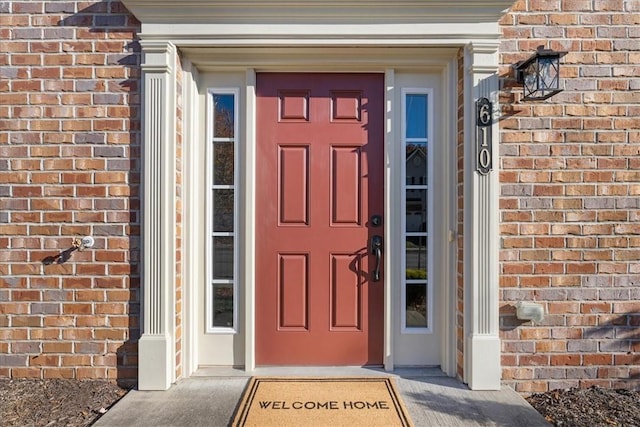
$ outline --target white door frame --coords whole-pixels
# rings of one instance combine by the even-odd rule
[[[441,162],[450,165],[450,173],[443,192],[447,196],[444,209],[443,230],[454,230],[456,217],[455,179],[456,99],[456,49],[436,49],[423,47],[397,48],[391,58],[387,49],[379,48],[360,49],[358,56],[336,47],[312,52],[307,49],[284,49],[278,52],[282,57],[274,60],[274,50],[270,49],[268,55],[275,65],[255,63],[235,64],[234,69],[245,74],[244,101],[243,146],[241,172],[244,185],[242,199],[241,271],[244,309],[245,357],[245,370],[253,371],[255,367],[255,337],[254,333],[255,243],[255,69],[270,71],[380,72],[385,74],[385,243],[385,310],[384,365],[387,370],[393,369],[393,334],[397,327],[393,316],[394,306],[399,307],[393,296],[392,285],[401,279],[402,272],[398,269],[401,243],[397,225],[402,223],[399,210],[393,208],[398,202],[389,189],[400,188],[401,173],[400,162],[404,161],[404,154],[398,140],[400,136],[400,104],[396,105],[400,91],[396,86],[395,73],[409,72],[426,73],[439,75],[443,93],[442,120],[435,125],[441,127],[440,138],[450,146]],[[455,244],[451,242],[449,251],[445,252],[439,261],[445,265],[442,280],[448,285],[441,301],[436,302],[446,308],[442,321],[441,366],[448,375],[455,376]],[[200,285],[188,278],[199,276],[185,272],[185,287],[190,288],[185,294],[188,299],[184,305],[185,367],[185,376],[192,374],[199,365],[194,353],[197,327],[197,291],[192,287]],[[202,70],[199,74],[215,71],[230,71],[220,52],[210,48],[196,49],[184,49],[185,56]],[[191,194],[195,187],[185,178],[185,232],[194,233],[195,212],[199,198]],[[189,76],[189,70],[195,70],[194,64],[187,63],[183,84],[185,93],[205,93],[206,87],[196,88],[198,79]],[[186,162],[196,158],[190,148],[202,143],[199,133],[185,135],[184,152]],[[185,105],[185,117],[188,123],[194,123],[192,117],[202,103],[196,99],[191,106]],[[192,239],[185,235],[185,259],[193,261],[199,250],[189,247]],[[184,170],[197,174],[194,168],[186,164]],[[252,48],[253,58],[262,56]],[[389,67],[400,64],[399,69]]]

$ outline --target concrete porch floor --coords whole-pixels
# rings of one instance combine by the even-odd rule
[[[221,368],[207,368],[199,370],[193,377],[179,381],[167,391],[131,391],[93,425],[98,426],[209,426],[222,427],[228,425],[250,376],[374,376],[381,375],[394,377],[405,404],[416,427],[427,426],[441,427],[458,426],[505,426],[526,427],[549,426],[542,416],[529,405],[519,394],[506,386],[499,391],[470,391],[466,386],[455,379],[446,376],[437,368],[409,368],[386,372],[380,369],[360,368],[304,368],[260,368],[250,374],[240,370]]]

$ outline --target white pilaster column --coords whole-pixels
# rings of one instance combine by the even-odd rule
[[[256,327],[255,318],[256,303],[255,296],[256,272],[256,246],[255,242],[256,208],[255,198],[256,178],[255,173],[257,160],[256,155],[256,73],[254,69],[247,69],[245,76],[246,92],[245,96],[246,112],[244,159],[244,199],[245,211],[243,231],[244,247],[243,255],[245,290],[245,314],[244,318],[245,338],[245,371],[250,372],[255,371],[256,361],[255,331]]]
[[[199,96],[197,86],[198,72],[191,62],[183,58],[182,66],[183,112],[183,195],[183,225],[184,233],[182,253],[183,273],[183,299],[182,310],[184,343],[183,348],[183,375],[188,378],[195,372],[198,366],[198,351],[197,347],[199,330],[198,325],[198,297],[199,293],[198,284],[202,283],[198,273],[199,259],[202,252],[198,245],[200,230],[198,226],[198,219],[200,214],[201,198],[199,179],[201,169],[198,164],[200,140],[199,125]]]
[[[395,69],[390,68],[385,70],[385,103],[384,112],[385,116],[384,137],[385,152],[384,171],[384,216],[385,222],[384,241],[386,245],[384,260],[384,335],[383,362],[385,371],[392,371],[394,367],[393,350],[394,346],[393,339],[394,335],[393,322],[393,301],[396,300],[393,290],[392,283],[398,283],[394,280],[395,276],[393,265],[401,265],[398,254],[402,252],[399,247],[400,239],[393,240],[392,235],[402,236],[403,231],[400,226],[402,222],[398,210],[390,207],[399,205],[397,194],[392,197],[392,189],[401,188],[393,181],[392,166],[399,164],[394,155],[398,150],[394,141],[394,114],[395,110],[393,107],[396,102]]]
[[[142,335],[139,341],[139,390],[167,390],[175,378],[175,318],[174,314],[176,257],[175,252],[176,214],[175,197],[176,185],[175,84],[175,47],[170,42],[156,41],[142,41],[143,60],[142,143],[143,172],[142,181],[142,232],[143,236],[142,259],[142,286],[143,304]]]
[[[465,364],[464,379],[472,390],[498,390],[501,384],[501,375],[499,327],[499,279],[498,275],[499,237],[498,224],[499,220],[498,119],[498,43],[485,42],[466,45],[464,57],[464,200],[464,333],[465,337],[464,350]],[[493,140],[493,148],[490,154],[493,161],[493,169],[484,175],[477,172],[476,131],[476,100],[485,97],[493,103],[493,124],[490,130]]]

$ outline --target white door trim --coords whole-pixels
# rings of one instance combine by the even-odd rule
[[[255,259],[256,249],[255,239],[256,209],[255,197],[256,179],[256,92],[256,71],[252,68],[246,68],[246,86],[245,90],[246,98],[245,158],[244,177],[245,186],[244,201],[245,207],[244,230],[244,249],[243,254],[244,272],[243,276],[245,281],[244,286],[240,288],[245,290],[245,314],[244,319],[245,341],[245,371],[250,372],[255,371],[255,313],[256,305],[255,301],[256,265]]]
[[[392,194],[390,187],[392,180],[392,170],[391,165],[397,163],[394,149],[396,113],[396,108],[392,108],[396,93],[395,82],[395,69],[388,67],[385,71],[385,97],[384,104],[385,108],[384,145],[385,154],[384,189],[384,241],[386,245],[384,260],[384,329],[383,362],[385,371],[392,371],[394,367],[393,348],[393,334],[394,330],[393,323],[393,294],[391,285],[393,274],[391,258],[392,248],[394,244],[392,237],[394,233],[392,228],[396,213],[390,208],[392,203]]]
[[[395,78],[397,71],[393,68],[386,68],[384,72],[385,78],[385,184],[384,188],[385,252],[385,274],[384,278],[385,296],[383,362],[385,370],[393,370],[395,366],[393,352],[394,335],[399,328],[397,324],[399,317],[395,311],[400,306],[392,287],[404,273],[397,270],[396,266],[400,265],[402,260],[401,241],[404,235],[398,225],[403,223],[396,198],[392,193],[402,178],[402,170],[401,165],[404,161],[404,154],[400,148],[401,136],[401,105]],[[245,225],[246,233],[243,257],[246,261],[244,275],[246,279],[245,288],[245,303],[247,308],[245,314],[245,371],[250,372],[255,371],[255,261],[255,200],[253,189],[245,194],[246,212]],[[440,130],[439,135],[455,135],[456,120],[450,114],[451,107],[449,99],[456,99],[448,90],[452,89],[446,82],[455,81],[455,53],[452,51],[448,61],[441,62],[436,66],[432,62],[428,67],[413,65],[407,67],[413,72],[433,73],[434,69],[444,84],[441,97],[443,102],[442,120],[437,122],[430,120],[429,125],[449,128]],[[256,142],[255,137],[255,90],[250,89],[255,85],[255,70],[252,68],[247,70],[247,87],[246,160],[255,163]],[[446,188],[441,192],[447,195],[443,208],[440,212],[444,213],[441,225],[442,230],[438,230],[435,234],[445,234],[445,230],[453,228],[455,219],[455,209],[451,210],[449,201],[451,196],[455,201],[455,181],[446,180],[438,183]],[[444,288],[441,299],[434,304],[441,304],[443,313],[438,323],[446,332],[455,334],[455,328],[449,328],[444,319],[455,318],[454,301],[455,292],[446,292]],[[447,289],[455,287],[455,265],[452,258],[441,256],[437,262],[442,263],[442,274],[436,278],[450,285],[442,287]],[[441,367],[448,375],[455,376],[455,348],[441,351]],[[247,188],[255,189],[255,168],[248,165],[242,167]],[[455,345],[455,338],[441,336],[441,349],[445,344]],[[278,67],[270,67],[268,71],[279,71],[280,66],[289,71],[293,70],[291,65],[284,62]],[[446,153],[443,160],[448,161],[456,157],[451,153]],[[450,141],[449,150],[456,150],[455,141]],[[457,163],[453,162],[449,167],[453,169]],[[357,63],[353,66],[361,71]],[[439,236],[441,241],[446,237]],[[451,241],[450,247],[455,246]]]
[[[241,72],[245,74],[246,90],[245,156],[242,169],[245,186],[243,205],[240,209],[243,216],[241,279],[244,283],[245,369],[252,372],[255,368],[254,294],[255,280],[255,173],[255,71],[309,71],[376,72],[385,73],[386,127],[385,217],[387,221],[387,242],[393,240],[392,227],[390,184],[393,172],[391,164],[399,160],[390,148],[396,142],[392,126],[398,121],[390,102],[394,92],[394,75],[400,70],[435,72],[443,74],[444,96],[450,99],[450,105],[444,107],[446,129],[442,130],[448,143],[455,147],[457,109],[457,49],[433,47],[427,44],[420,46],[405,46],[400,39],[397,46],[389,46],[388,40],[381,46],[355,49],[337,46],[317,48],[282,46],[274,53],[271,47],[259,48],[245,40],[249,44],[243,48],[228,49],[211,46],[195,48],[186,46],[180,50],[202,73],[215,70]],[[497,329],[488,335],[473,334],[465,342],[466,369],[465,378],[472,388],[496,388],[500,381],[500,356]],[[470,74],[465,72],[465,174],[469,173],[469,159],[473,158],[473,127],[469,118],[469,105],[477,95],[473,83],[481,74],[497,69],[497,55],[475,50]],[[470,304],[469,296],[482,296],[483,305],[472,306],[473,316],[466,309],[465,333],[476,327],[479,315],[497,319],[498,296],[492,293],[494,285],[481,287],[468,281],[478,273],[478,258],[465,269],[465,302]],[[497,238],[497,232],[491,218],[497,217],[497,204],[488,203],[484,216],[466,221],[473,204],[465,203],[465,228],[465,256],[465,261],[469,261],[467,239],[476,242],[480,227]],[[385,260],[387,267],[385,275],[385,369],[393,369],[393,340],[391,314],[391,256],[386,256]],[[442,369],[449,375],[456,375],[456,327],[450,325],[443,341]],[[445,280],[451,288],[455,287],[456,271],[455,242],[446,257]],[[453,199],[448,204],[449,230],[456,225],[455,172],[451,172],[448,192]],[[454,322],[456,315],[456,289],[449,289],[444,298],[447,311],[444,318]],[[184,375],[189,375],[197,367],[197,359],[192,354],[182,354],[185,365]],[[167,105],[158,105],[157,101],[146,101],[145,108],[158,108],[166,114],[173,113]],[[190,330],[186,335],[185,353],[191,353],[195,338]],[[486,342],[488,337],[492,351],[487,356],[480,354],[479,341]],[[154,368],[173,370],[175,363],[168,357]],[[491,252],[485,255],[488,263],[497,263],[497,246],[491,246]],[[182,307],[193,307],[196,293],[191,288],[184,296],[189,299]],[[185,233],[193,233],[194,228],[186,222],[193,220],[187,213],[185,220]],[[456,168],[454,148],[447,160],[452,170]],[[497,89],[487,85],[484,91],[492,95],[497,94]],[[198,254],[197,247],[185,247],[185,253]],[[467,188],[473,180],[465,177],[465,197],[468,197]],[[185,287],[202,286],[199,282],[184,282]],[[146,302],[143,307],[145,315],[153,308]],[[170,322],[171,310],[161,314]],[[185,108],[193,108],[198,102],[185,103]],[[196,198],[187,196],[185,200],[195,203]],[[147,364],[148,355],[140,362],[141,366]],[[187,212],[196,206],[184,204]],[[184,244],[189,245],[191,240],[185,235]],[[485,371],[486,380],[480,379],[481,371]],[[199,143],[188,137],[187,143]],[[486,43],[491,46],[497,51],[497,44]],[[495,190],[498,186],[492,181],[491,188]],[[144,147],[150,143],[145,135]],[[166,78],[175,74],[164,72]],[[158,387],[150,383],[143,387]],[[193,320],[189,314],[189,321],[193,327]],[[185,277],[198,277],[187,273]],[[486,369],[486,362],[493,368]]]
[[[279,49],[282,58],[273,58],[274,52],[270,49],[271,65],[260,63],[260,71],[330,71],[380,72],[385,74],[385,200],[386,242],[400,241],[394,226],[400,220],[399,213],[391,207],[396,205],[392,200],[392,182],[397,182],[401,170],[396,163],[404,157],[396,150],[400,121],[400,104],[396,105],[395,69],[387,66],[401,64],[401,71],[435,73],[441,75],[442,81],[454,81],[456,49],[408,48],[404,54],[397,51],[390,57],[387,49],[368,48],[358,57],[353,56],[345,62],[345,50],[335,47],[331,49],[322,49],[310,59],[308,49]],[[241,297],[244,303],[243,323],[245,346],[245,370],[251,373],[255,368],[255,210],[255,166],[256,162],[255,119],[255,69],[250,64],[237,64],[233,68],[239,73],[244,68],[245,78],[245,114],[241,181],[244,185],[240,210],[242,227],[240,277],[244,284]],[[389,246],[385,258],[385,295],[384,368],[391,371],[394,367],[393,352],[393,335],[396,328],[393,305],[397,305],[392,290],[394,279],[392,266],[398,264],[400,253]],[[230,71],[226,57],[215,54],[209,56],[215,48],[199,49],[187,48],[182,52],[189,54],[188,58],[206,71]],[[446,123],[450,129],[443,129],[442,135],[454,135],[455,119],[449,116],[448,102],[444,109],[446,118],[437,124]],[[450,375],[455,375],[455,360],[442,360],[443,370]],[[446,294],[443,303],[449,315],[454,309]],[[442,356],[455,357],[455,349],[447,349]],[[192,301],[184,305],[194,308],[196,292],[192,292]],[[456,98],[451,94],[446,94],[448,87],[442,90],[445,98]],[[194,362],[192,369],[197,368],[197,361],[192,357],[186,357]],[[220,62],[219,68],[214,62],[203,58],[213,58]],[[455,191],[455,183],[449,183],[450,191]],[[455,343],[455,339],[446,339],[443,343]],[[452,217],[445,221],[447,225],[456,219]],[[453,286],[454,276],[447,281]],[[185,205],[186,210],[197,208]],[[257,52],[256,58],[261,58],[261,52]],[[207,88],[202,87],[199,92],[205,92]],[[188,368],[186,375],[194,371]]]
[[[188,377],[194,373],[198,366],[197,336],[198,332],[198,312],[197,301],[198,287],[190,285],[200,281],[197,272],[198,265],[197,260],[198,255],[201,251],[197,250],[197,242],[198,226],[197,213],[195,209],[190,208],[183,211],[184,224],[183,229],[183,263],[184,267],[183,278],[183,310],[182,314],[183,324],[183,376]],[[191,167],[183,168],[184,196],[184,206],[191,207],[197,203],[198,199],[197,193],[188,189],[196,188],[198,181],[197,177],[198,171],[193,165],[197,164],[198,151],[193,148],[200,142],[200,134],[197,123],[198,99],[198,90],[197,86],[198,72],[186,58],[183,62],[183,116],[184,120],[183,131],[183,146],[184,164]]]

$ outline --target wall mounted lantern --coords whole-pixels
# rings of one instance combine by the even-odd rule
[[[518,83],[523,84],[524,92],[523,100],[528,101],[533,101],[544,100],[562,91],[560,87],[560,58],[567,54],[567,52],[561,51],[555,51],[539,46],[535,54],[526,60],[515,64],[516,78]]]

